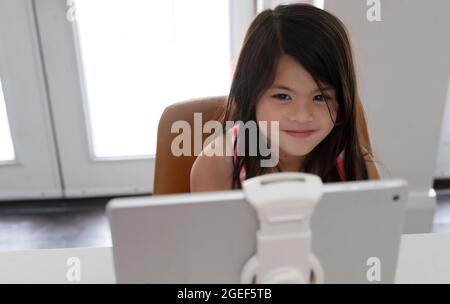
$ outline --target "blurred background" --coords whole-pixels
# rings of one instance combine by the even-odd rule
[[[405,233],[450,231],[450,42],[448,38],[450,2],[446,0],[383,0],[377,1],[343,0],[303,1],[224,0],[0,0],[0,250],[16,250],[46,248],[110,246],[109,226],[103,209],[111,197],[151,195],[153,187],[154,159],[158,121],[165,107],[176,102],[202,97],[228,95],[233,70],[246,29],[257,13],[281,3],[306,2],[331,12],[341,19],[349,31],[356,63],[360,97],[365,107],[375,158],[379,163],[383,178],[405,178],[409,184],[409,197]]]

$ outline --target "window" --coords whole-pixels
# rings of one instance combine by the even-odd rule
[[[169,104],[188,99],[213,95],[226,95],[231,81],[231,71],[245,32],[256,12],[255,1],[227,0],[164,0],[160,1],[138,0],[77,0],[73,6],[73,1],[48,0],[33,2],[36,16],[48,84],[49,101],[53,116],[65,197],[77,197],[111,195],[146,194],[152,192],[156,138],[156,128],[163,109]]]
[[[177,101],[206,96],[226,95],[229,88],[231,75],[229,0],[182,0],[160,1],[136,0],[78,0],[75,5],[82,65],[84,70],[86,97],[87,117],[93,153],[95,157],[105,157],[150,156],[156,152],[156,133],[158,121],[165,107]]]
[[[11,135],[9,125],[4,98],[2,86],[0,81],[0,162],[5,161],[10,161],[15,159],[14,150]]]

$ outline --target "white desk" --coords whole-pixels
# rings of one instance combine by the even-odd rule
[[[0,252],[0,283],[78,283],[67,280],[67,274],[76,267],[75,264],[66,265],[69,259],[75,257],[79,259],[81,283],[115,283],[111,247],[105,248],[84,248],[40,250],[13,252]],[[450,283],[450,234],[413,234],[402,236],[396,279],[396,283]]]
[[[403,235],[401,240],[399,257],[396,276],[396,283],[402,283],[406,284],[415,283],[419,283],[450,284],[450,233],[434,233],[432,234],[417,234]]]
[[[104,248],[78,248],[35,250],[23,251],[0,252],[0,283],[52,283],[61,284],[78,282],[72,282],[67,279],[67,274],[73,274],[73,270],[76,265],[69,259],[74,257],[79,259],[80,265],[80,283],[115,283],[112,253],[111,246]]]

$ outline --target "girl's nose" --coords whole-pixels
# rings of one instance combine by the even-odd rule
[[[312,110],[312,106],[310,102],[304,100],[302,101],[296,101],[292,103],[292,106],[288,113],[289,117],[289,120],[296,121],[301,123],[310,122],[313,120]]]

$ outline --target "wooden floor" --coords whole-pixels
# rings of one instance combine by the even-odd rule
[[[66,201],[28,202],[0,203],[0,251],[6,251],[57,248],[96,247],[111,246],[111,237],[108,223],[105,213],[105,206],[110,198],[103,198],[99,199]],[[433,232],[450,232],[450,195],[438,195],[438,207],[433,228]]]
[[[32,202],[18,202],[5,204],[0,203],[0,251],[9,251],[35,249],[64,248],[89,247],[96,247],[111,246],[111,239],[108,221],[105,212],[105,205],[109,199],[103,199],[66,201]]]

